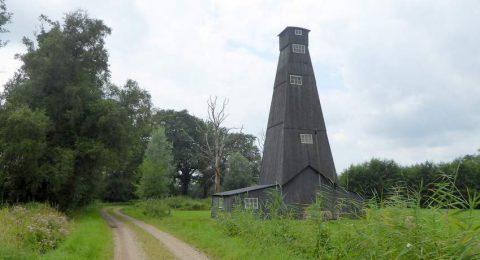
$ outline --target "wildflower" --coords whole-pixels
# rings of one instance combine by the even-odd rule
[[[408,248],[412,247],[412,244],[408,243],[407,243],[406,247]]]
[[[415,221],[415,217],[413,216],[406,216],[404,222],[406,228],[410,229],[414,229],[416,226]]]

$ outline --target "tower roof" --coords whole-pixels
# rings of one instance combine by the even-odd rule
[[[288,31],[294,31],[295,29],[299,30],[298,29],[305,31],[306,33],[310,32],[310,30],[305,28],[292,26],[287,26],[286,28],[281,31],[278,35],[279,36],[280,36]]]

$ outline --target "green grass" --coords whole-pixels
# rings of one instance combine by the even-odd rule
[[[74,224],[73,231],[61,245],[55,250],[50,252],[45,255],[40,257],[40,259],[94,259],[113,259],[113,240],[112,233],[109,226],[100,214],[101,204],[94,204],[77,211],[72,216],[72,220]]]
[[[472,210],[480,205],[480,197],[477,193],[469,198],[458,197],[455,192],[441,186],[433,192],[428,209],[420,208],[418,193],[393,194],[379,204],[373,200],[363,206],[364,216],[356,219],[341,218],[337,220],[325,221],[317,217],[304,220],[294,219],[281,214],[275,214],[272,210],[270,215],[263,216],[242,210],[237,210],[230,214],[221,214],[218,219],[212,219],[209,211],[186,211],[172,210],[171,215],[163,217],[146,216],[138,204],[123,207],[125,213],[151,224],[197,247],[215,259],[480,259],[480,210]],[[320,200],[312,205],[312,209],[322,209]]]
[[[124,213],[153,225],[164,231],[168,232],[180,239],[195,246],[215,259],[302,259],[302,256],[293,254],[281,245],[272,244],[267,247],[248,240],[241,237],[232,237],[226,234],[215,220],[211,218],[210,211],[196,211],[172,210],[171,215],[163,218],[156,218],[143,215],[141,211],[134,206],[127,206],[122,209]]]
[[[69,233],[58,245],[55,249],[42,253],[30,246],[26,242],[18,241],[15,236],[16,229],[9,233],[9,227],[4,226],[5,222],[12,218],[12,213],[6,208],[0,209],[0,248],[0,259],[40,259],[44,260],[55,259],[113,259],[113,243],[111,231],[107,224],[102,218],[99,213],[101,206],[100,204],[94,204],[75,211],[69,217]],[[18,224],[15,229],[22,228]],[[29,237],[26,241],[29,242]]]

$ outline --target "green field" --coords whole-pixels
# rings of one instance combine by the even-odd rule
[[[163,218],[145,217],[136,206],[126,206],[122,211],[171,233],[203,250],[215,259],[348,259],[390,259],[394,258],[405,259],[448,259],[453,258],[480,259],[480,238],[479,234],[480,218],[480,211],[456,211],[416,209],[383,209],[369,210],[363,219],[345,219],[329,221],[284,219],[262,220],[247,212],[238,212],[218,220],[212,219],[209,211],[187,211],[173,210],[171,215]]]

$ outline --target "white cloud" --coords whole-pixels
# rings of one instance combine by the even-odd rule
[[[272,0],[262,1],[132,1],[17,0],[6,2],[14,14],[14,20],[10,27],[11,44],[0,51],[0,83],[5,83],[19,65],[11,56],[22,49],[19,43],[21,35],[30,34],[37,25],[36,18],[41,12],[59,20],[65,12],[80,8],[88,10],[92,16],[103,19],[114,30],[108,41],[113,82],[120,84],[132,77],[151,93],[155,105],[161,108],[187,109],[198,116],[205,117],[207,98],[211,95],[229,98],[229,125],[236,126],[243,125],[247,133],[258,134],[266,126],[278,54],[278,40],[276,36],[285,26],[296,25],[310,29],[310,48],[320,96],[336,164],[339,172],[350,164],[366,160],[374,156],[392,158],[405,164],[427,160],[447,160],[466,153],[474,153],[480,146],[480,115],[477,111],[480,106],[480,47],[480,31],[476,27],[480,22],[480,3],[473,1],[277,1]]]

